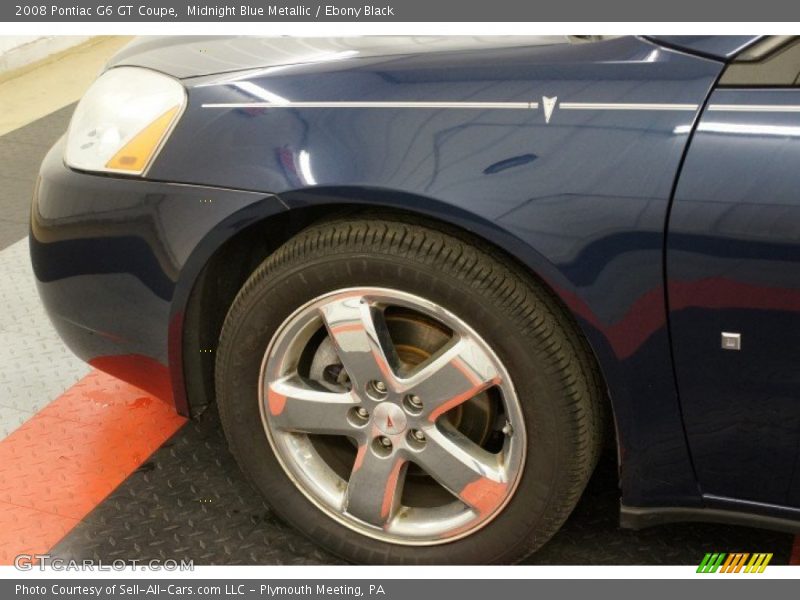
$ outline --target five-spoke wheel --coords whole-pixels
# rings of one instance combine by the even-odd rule
[[[552,537],[572,510],[596,462],[602,438],[602,385],[583,337],[553,295],[521,268],[460,233],[438,231],[396,215],[324,221],[301,232],[267,258],[242,286],[225,319],[216,360],[215,381],[218,406],[229,445],[240,465],[275,512],[316,542],[353,562],[423,564],[516,562]]]
[[[458,317],[422,298],[396,290],[381,288],[355,288],[331,292],[302,307],[281,325],[264,357],[261,383],[263,420],[273,447],[284,468],[311,501],[344,524],[370,536],[398,543],[433,544],[468,534],[494,517],[513,493],[525,459],[525,428],[519,403],[507,372],[486,342]],[[315,355],[329,364],[313,366]],[[435,481],[447,494],[430,489]],[[347,473],[340,467],[348,462],[348,448],[351,462]],[[468,437],[476,429],[484,434],[475,439]],[[464,409],[474,399],[478,408]],[[324,378],[336,372],[336,379]]]

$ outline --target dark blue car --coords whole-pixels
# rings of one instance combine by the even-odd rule
[[[569,516],[605,446],[618,454],[622,525],[635,528],[677,520],[714,521],[800,531],[800,39],[776,36],[553,38],[360,38],[356,39],[142,38],[120,52],[78,105],[68,132],[43,163],[32,208],[31,254],[41,296],[62,338],[76,354],[95,366],[174,402],[180,414],[196,414],[215,401],[232,451],[243,469],[278,514],[328,549],[352,561],[376,563],[505,563],[518,561],[544,544]]]

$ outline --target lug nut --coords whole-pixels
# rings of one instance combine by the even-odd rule
[[[367,393],[374,401],[381,401],[385,399],[387,395],[388,391],[387,385],[383,382],[379,380],[372,380],[368,382],[366,389]]]
[[[391,440],[385,436],[379,436],[374,438],[371,445],[372,446],[372,450],[377,456],[386,458],[392,455],[393,451],[393,445]]]
[[[366,426],[369,422],[370,412],[362,406],[357,406],[349,409],[347,416],[349,422],[353,427],[362,428]]]
[[[408,431],[407,438],[407,442],[410,449],[419,451],[423,449],[426,444],[426,437],[422,430],[418,429],[412,429]]]
[[[412,414],[418,414],[422,411],[423,405],[422,400],[417,396],[412,394],[406,396],[403,401],[403,404],[406,411]]]

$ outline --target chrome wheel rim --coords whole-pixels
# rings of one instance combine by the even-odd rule
[[[259,386],[259,398],[262,421],[272,450],[289,478],[310,501],[336,521],[364,535],[387,542],[410,545],[429,545],[448,542],[472,534],[496,517],[514,494],[525,462],[525,430],[521,407],[508,372],[491,348],[462,318],[418,296],[387,288],[348,288],[326,294],[298,309],[278,328],[263,357]]]

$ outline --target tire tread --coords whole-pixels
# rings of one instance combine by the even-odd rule
[[[416,219],[404,216],[364,215],[356,220],[342,219],[323,222],[311,226],[284,244],[262,263],[246,282],[232,304],[221,333],[217,367],[217,395],[224,425],[228,408],[225,402],[220,361],[228,352],[247,299],[257,290],[267,285],[276,272],[296,268],[315,258],[357,253],[365,259],[377,255],[399,256],[406,260],[444,271],[467,285],[491,307],[501,310],[512,319],[516,330],[530,342],[530,350],[547,366],[548,372],[560,382],[565,411],[572,417],[571,454],[565,462],[569,465],[560,483],[549,497],[546,518],[540,520],[532,534],[504,553],[510,560],[519,560],[538,548],[558,530],[574,508],[599,458],[605,437],[607,404],[601,376],[588,346],[575,323],[549,289],[511,260],[489,247],[477,248],[466,234],[456,230],[431,229]],[[230,443],[235,452],[236,440],[229,436]]]

